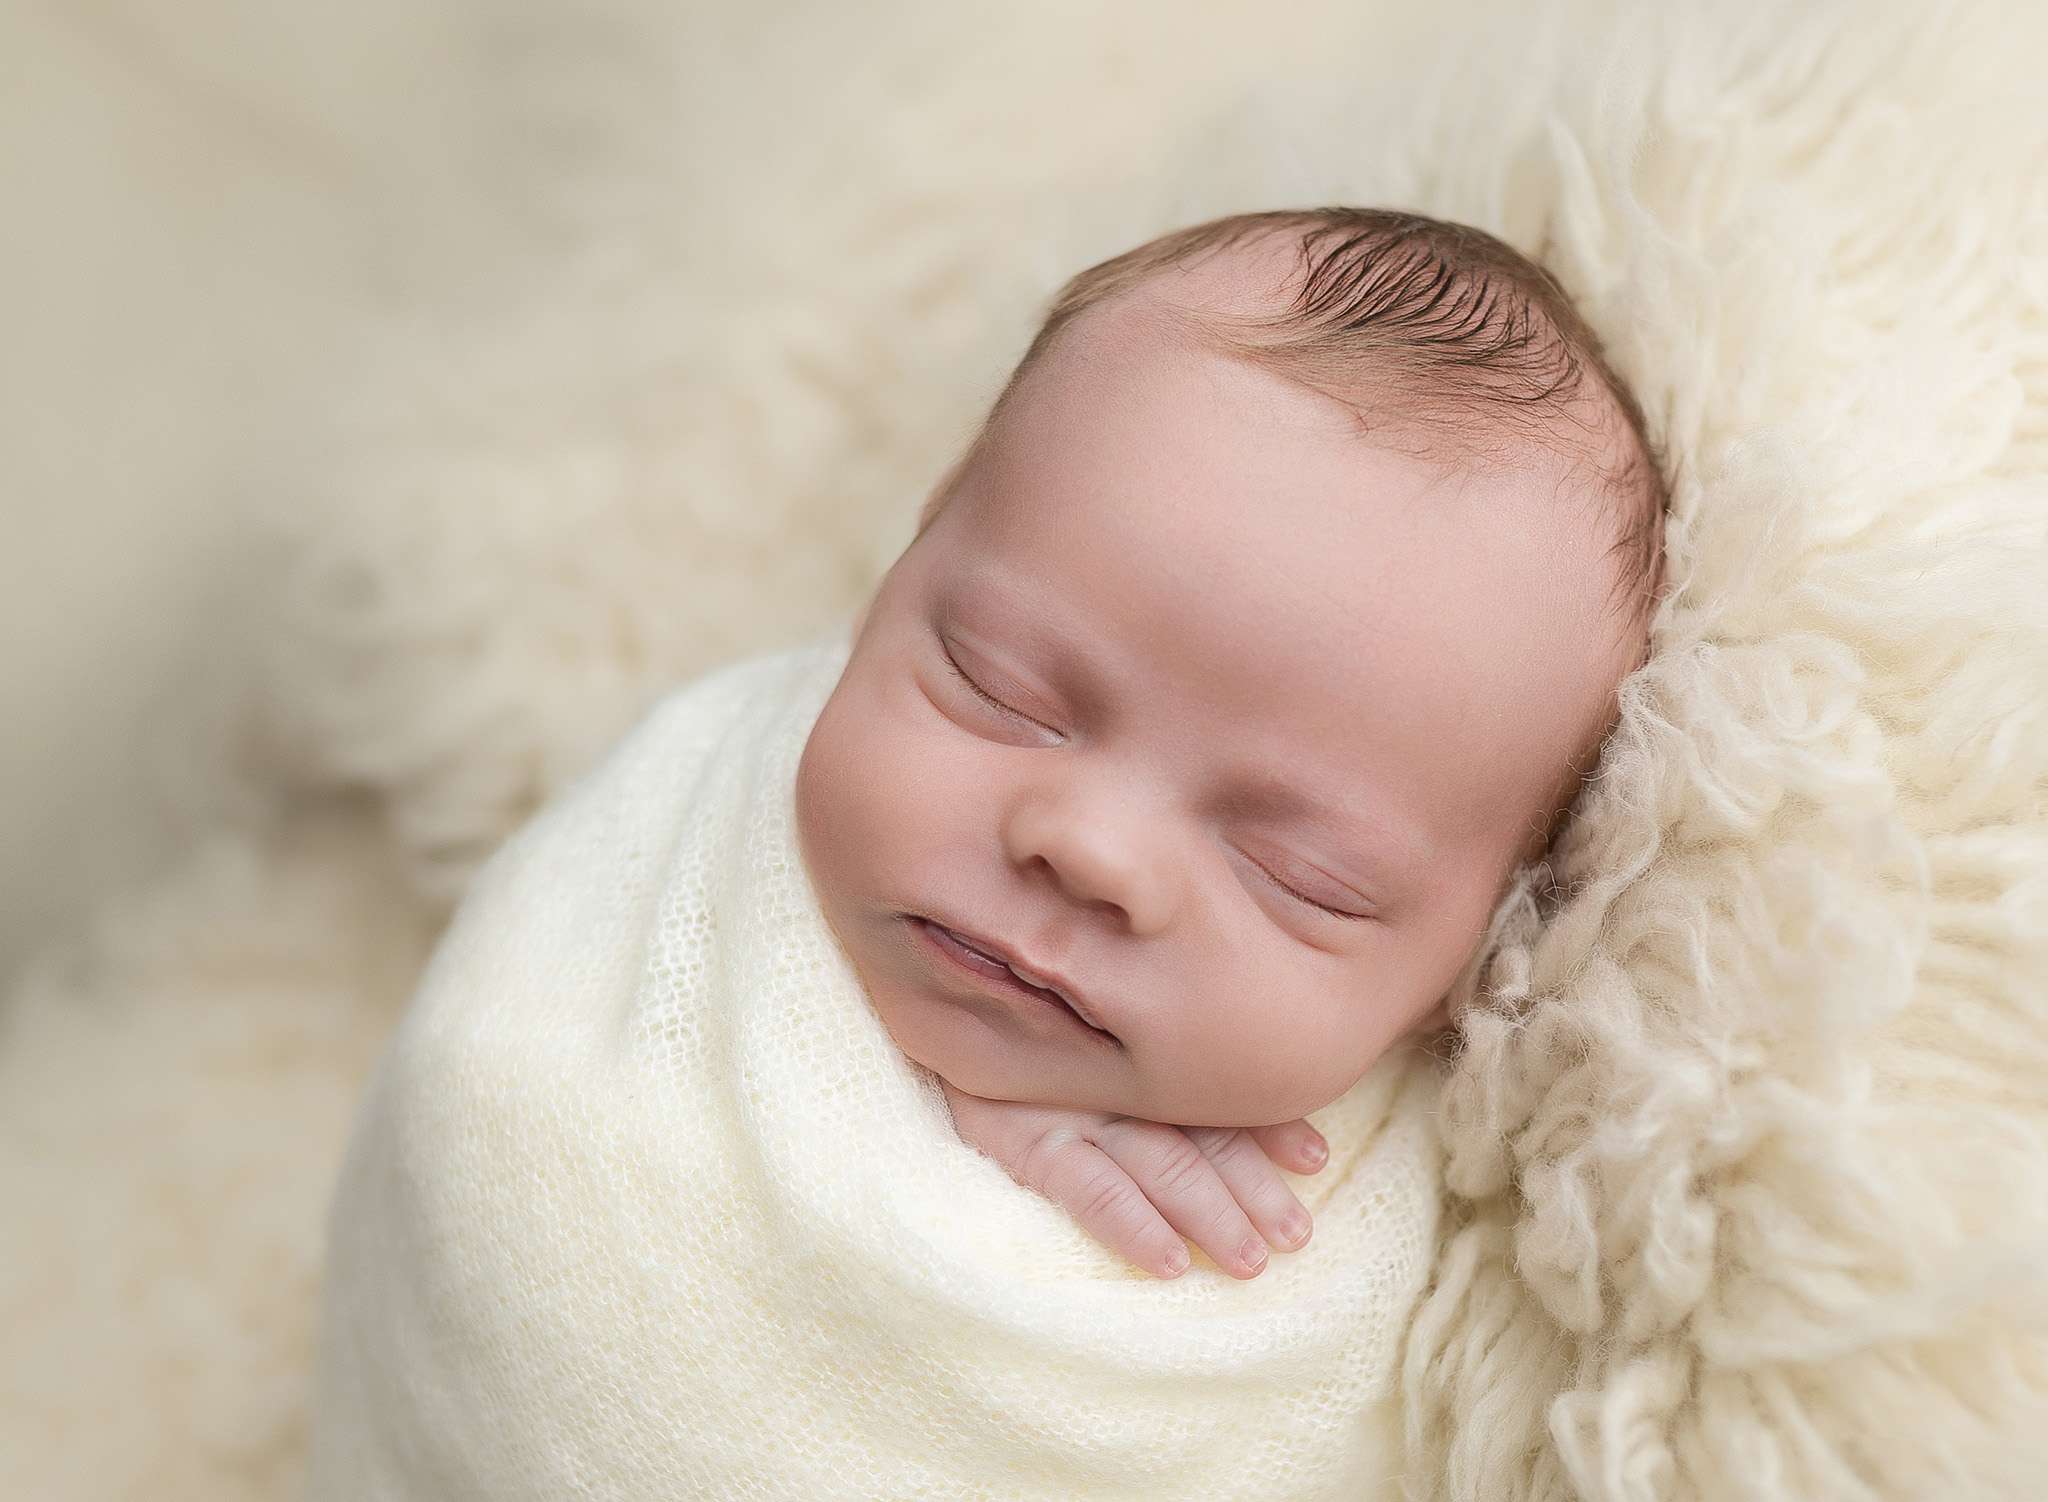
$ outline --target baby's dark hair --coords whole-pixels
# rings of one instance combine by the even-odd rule
[[[1448,444],[1464,456],[1498,456],[1503,440],[1559,447],[1559,424],[1581,430],[1576,447],[1617,519],[1619,565],[1613,603],[1638,628],[1650,613],[1663,573],[1662,533],[1669,488],[1639,402],[1610,367],[1599,341],[1553,276],[1503,241],[1468,225],[1378,208],[1325,207],[1231,215],[1170,232],[1083,271],[1066,282],[968,449],[933,495],[918,523],[922,532],[1034,362],[1080,313],[1198,257],[1267,235],[1295,234],[1304,275],[1289,307],[1253,318],[1209,309],[1174,309],[1193,337],[1330,396],[1351,409],[1376,442],[1402,446],[1401,435],[1424,435],[1427,450]],[[1603,408],[1607,404],[1623,418],[1618,431]]]

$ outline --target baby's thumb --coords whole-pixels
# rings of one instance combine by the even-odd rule
[[[1302,1118],[1287,1123],[1249,1128],[1247,1132],[1273,1163],[1296,1173],[1309,1174],[1317,1171],[1328,1162],[1328,1142]]]

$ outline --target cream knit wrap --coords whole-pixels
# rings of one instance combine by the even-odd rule
[[[1324,1170],[1289,1182],[1316,1219],[1310,1246],[1239,1282],[1201,1256],[1179,1281],[1136,1271],[958,1137],[934,1078],[895,1048],[822,917],[794,840],[792,782],[805,738],[847,658],[845,630],[813,644],[715,671],[666,697],[603,761],[511,839],[482,871],[441,943],[362,1103],[332,1214],[312,1465],[315,1498],[1068,1499],[1359,1499],[1393,1494],[1400,1453],[1395,1380],[1405,1325],[1427,1275],[1439,1207],[1431,1067],[1404,1050],[1313,1119],[1332,1145]]]

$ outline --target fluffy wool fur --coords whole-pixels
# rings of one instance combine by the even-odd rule
[[[723,659],[806,635],[859,600],[1061,275],[1171,225],[1237,209],[1316,201],[1393,203],[1481,225],[1542,259],[1581,303],[1674,463],[1669,578],[1650,663],[1624,686],[1622,720],[1553,863],[1516,890],[1469,985],[1444,1096],[1449,1228],[1403,1369],[1414,1498],[2034,1498],[2048,1465],[2048,373],[2048,146],[2029,74],[2048,24],[2027,5],[1433,9],[1429,27],[1368,8],[1260,6],[1193,49],[1146,7],[974,14],[817,8],[801,26],[674,36],[651,11],[584,56],[609,82],[554,102],[580,139],[609,143],[538,216],[587,253],[454,333],[358,439],[335,520],[303,540],[271,629],[278,650],[266,724],[281,781],[364,789],[425,914],[440,913],[480,858],[671,683]],[[17,1493],[50,1495],[102,1411],[163,1412],[160,1454],[183,1455],[160,1372],[180,1354],[210,1373],[211,1470],[190,1495],[255,1495],[290,1462],[308,1306],[282,1313],[258,1287],[311,1289],[313,1221],[263,1257],[252,1213],[186,1274],[159,1240],[68,1307],[49,1278],[8,1279],[34,1367],[61,1372],[77,1337],[50,1312],[147,1297],[149,1315],[98,1337],[100,1379],[46,1384]],[[200,1045],[165,1017],[236,1014],[256,1039],[290,1035],[350,969],[329,930],[272,916],[315,901],[301,876],[159,911],[304,945],[291,1009],[206,978],[189,938],[114,915],[98,943],[133,962],[44,984],[6,1038],[10,1120],[49,1122],[84,1174],[107,1141],[60,1124],[118,1119],[58,1105],[100,1086],[63,1052],[138,1060],[144,1013],[161,1062]],[[254,1156],[271,1183],[332,1178],[339,1127],[281,1070],[266,1120],[307,1122],[303,1151]],[[251,1116],[157,1068],[141,1088],[246,1143]],[[155,1226],[158,1175],[136,1174],[96,1202]],[[1203,120],[1194,111],[1264,70],[1272,87]],[[1027,101],[1057,88],[1114,104],[1111,117]],[[347,1047],[329,1078],[349,1086],[370,1047]],[[355,1026],[372,1041],[390,1010],[366,1003]],[[882,30],[888,62],[854,70]]]

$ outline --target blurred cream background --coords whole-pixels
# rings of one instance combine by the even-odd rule
[[[519,8],[368,2],[345,7],[206,0],[171,8],[117,0],[7,0],[0,20],[0,494],[8,541],[0,556],[0,977],[13,972],[39,939],[74,928],[97,895],[161,872],[229,795],[214,767],[218,719],[238,687],[236,611],[247,603],[246,524],[252,507],[314,504],[315,490],[292,483],[308,426],[360,372],[366,327],[383,311],[473,283],[513,193],[526,155],[505,98],[525,41]]]

